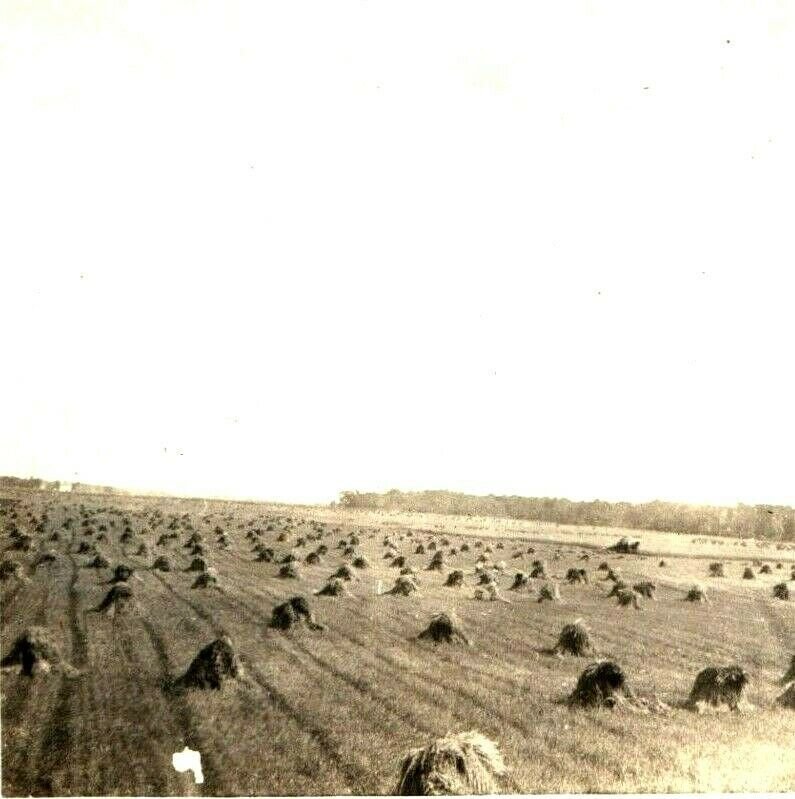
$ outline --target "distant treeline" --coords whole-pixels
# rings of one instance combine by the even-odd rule
[[[34,477],[26,478],[21,478],[13,476],[0,476],[0,489],[5,489],[29,491],[42,491],[65,492],[70,491],[74,493],[111,495],[123,495],[129,493],[115,487],[90,484],[77,482],[49,481]]]
[[[674,532],[693,535],[725,535],[774,540],[795,540],[795,509],[789,506],[751,505],[739,504],[735,507],[703,506],[656,501],[647,503],[609,502],[600,501],[578,502],[556,498],[533,498],[514,496],[478,496],[442,491],[402,492],[394,490],[382,494],[345,491],[340,495],[340,505],[349,508],[444,514],[490,516],[549,522],[562,524],[616,527]]]
[[[46,481],[35,477],[27,478],[22,478],[11,476],[0,476],[0,488],[14,489],[19,490],[49,490],[58,491],[61,487],[60,481]]]

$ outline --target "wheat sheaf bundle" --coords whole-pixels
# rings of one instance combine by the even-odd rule
[[[412,749],[403,760],[398,781],[393,793],[397,795],[459,795],[496,793],[498,788],[498,778],[504,775],[507,770],[496,743],[475,731],[468,731],[443,737],[422,748]]]

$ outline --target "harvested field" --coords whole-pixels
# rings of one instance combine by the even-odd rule
[[[19,531],[30,538],[30,549],[8,551],[13,541],[1,517],[3,557],[21,565],[2,582],[2,654],[7,656],[26,631],[41,629],[68,669],[20,668],[20,648],[2,674],[3,795],[185,795],[389,793],[399,781],[407,753],[472,729],[496,744],[508,770],[494,782],[500,792],[599,792],[781,791],[795,788],[795,713],[778,699],[795,647],[795,604],[774,598],[782,570],[755,568],[755,580],[742,579],[749,557],[766,561],[763,548],[734,560],[721,552],[725,576],[709,582],[709,603],[682,601],[689,589],[708,575],[715,551],[676,534],[575,530],[501,520],[365,513],[317,508],[170,499],[30,494],[11,495]],[[599,659],[619,664],[636,696],[671,707],[666,713],[623,713],[607,708],[566,706],[584,669]],[[750,677],[743,693],[754,713],[694,714],[686,707],[696,675],[716,664],[737,663]],[[506,601],[474,602],[476,557],[489,548],[523,553],[516,567],[528,575],[539,560],[548,581],[510,592],[516,571],[488,570]],[[641,613],[627,612],[607,596],[611,581],[567,579],[588,551],[630,586],[655,586]],[[171,767],[171,755],[187,745],[201,752],[205,781],[200,787]],[[327,547],[318,562],[301,554],[300,581],[278,576],[300,538],[307,552]],[[388,594],[398,580],[412,581],[390,564],[397,558],[420,575],[420,590]],[[640,555],[607,551],[621,537],[640,541]],[[129,569],[126,581],[107,567],[83,568],[93,558]],[[192,590],[199,575],[218,575],[213,590]],[[265,564],[252,555],[253,538],[274,554]],[[559,590],[561,602],[537,600],[546,584]],[[790,570],[792,550],[768,558]],[[464,588],[445,587],[451,574],[461,572]],[[355,540],[355,554],[353,568],[342,552]],[[196,544],[206,553],[191,571]],[[444,539],[444,559],[429,555]],[[593,652],[575,619],[597,644]],[[553,649],[566,627],[562,655]],[[383,559],[386,536],[395,555]],[[307,618],[299,594],[316,617]],[[234,653],[215,643],[233,641]],[[428,569],[432,557],[445,566]]]

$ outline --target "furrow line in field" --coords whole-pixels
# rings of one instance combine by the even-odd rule
[[[73,555],[68,554],[72,571],[68,593],[68,612],[69,624],[72,646],[72,657],[73,665],[77,668],[82,668],[88,663],[88,645],[85,631],[79,620],[81,607],[80,596],[77,586],[79,578],[79,566]]]
[[[484,669],[472,664],[465,663],[460,659],[451,654],[438,651],[437,656],[455,668],[473,675],[478,679],[495,677],[494,673],[488,669]],[[393,633],[384,627],[379,630],[379,634],[390,637],[394,641],[402,645],[410,643],[410,639]],[[501,684],[510,685],[516,688],[522,688],[523,684],[506,674],[500,676]],[[364,621],[373,621],[370,617],[356,606],[351,606],[350,612]],[[504,665],[512,669],[526,669],[526,664],[509,659],[505,661]],[[282,601],[276,593],[268,590],[265,586],[258,586],[259,590],[275,601]],[[248,584],[242,583],[240,587],[251,594],[257,596]],[[487,638],[493,639],[495,643],[501,639],[497,632],[492,635],[485,634]],[[224,575],[225,578],[236,580],[237,578],[230,575]],[[484,633],[481,629],[481,638]],[[532,674],[528,671],[528,677]]]
[[[316,724],[307,716],[294,707],[290,700],[271,683],[266,678],[251,662],[245,655],[240,654],[241,661],[253,681],[266,692],[271,702],[279,713],[288,721],[294,724],[314,741],[320,752],[328,759],[335,769],[349,784],[351,791],[356,791],[367,777],[368,773],[345,760],[339,752],[328,732]],[[226,632],[214,619],[213,615],[200,605],[184,597],[159,575],[155,575],[177,600],[188,607],[209,624],[216,635],[222,635]]]
[[[296,641],[289,642],[320,670],[328,673],[340,681],[346,684],[382,708],[386,708],[391,714],[420,731],[429,734],[439,734],[438,730],[433,729],[418,719],[412,714],[399,708],[387,698],[376,694],[363,685],[361,680],[354,677],[314,654],[304,645]],[[245,614],[254,623],[267,628],[271,620],[243,601],[231,596],[224,589],[218,589],[218,593],[235,612]],[[289,648],[289,644],[277,635],[270,637],[285,655],[301,665],[306,665],[306,661]],[[186,602],[190,601],[179,597]],[[193,603],[189,604],[194,607]]]
[[[216,795],[220,793],[219,775],[213,754],[205,744],[204,738],[194,721],[189,705],[180,694],[169,691],[168,696],[174,719],[181,733],[185,745],[201,753],[204,782],[199,787],[202,795]],[[157,657],[164,687],[172,685],[175,675],[164,641],[154,624],[146,619],[141,619],[142,623],[152,647]]]
[[[391,678],[402,684],[410,695],[422,695],[429,706],[433,707],[439,705],[440,697],[422,686],[417,682],[406,678],[404,665],[382,653],[375,651],[364,640],[336,628],[330,631],[359,649],[363,649],[370,657],[382,664],[388,665],[392,674]],[[494,707],[483,701],[479,697],[460,687],[451,688],[452,693],[456,693],[490,717],[498,720],[504,724],[513,727],[525,735],[530,732],[526,726],[507,716],[495,712]],[[455,709],[454,705],[448,702],[447,707],[451,714],[465,720],[464,716]],[[392,636],[404,645],[407,642],[398,636]],[[443,695],[449,696],[449,692],[445,691]]]
[[[349,762],[341,755],[339,746],[329,731],[318,725],[312,717],[302,712],[250,662],[245,662],[248,671],[255,682],[266,691],[271,701],[278,710],[311,736],[325,756],[329,759],[335,768],[347,782],[351,792],[368,793],[361,786],[369,786],[370,772],[354,763]]]
[[[34,688],[34,678],[20,675],[15,682],[15,690],[11,697],[3,702],[2,713],[2,724],[7,728],[18,728],[24,718],[29,707]],[[18,762],[10,762],[5,764],[9,773],[14,773],[18,775],[27,775],[30,765],[32,746],[28,744],[19,748],[14,754],[19,756]],[[33,619],[33,624],[42,625],[46,623],[49,594],[49,586],[45,586],[44,591]],[[30,729],[23,728],[23,733],[27,739],[30,734]]]
[[[81,699],[81,711],[86,712],[84,697],[91,691],[86,684],[89,678],[88,674],[84,672],[75,677],[62,675],[60,685],[54,708],[46,727],[38,754],[36,765],[36,776],[33,791],[42,794],[52,793],[53,789],[53,775],[61,769],[69,760],[69,754],[74,747],[74,728],[75,714],[73,705],[77,696]],[[85,633],[79,622],[80,600],[77,584],[79,576],[78,566],[73,556],[69,554],[71,573],[68,591],[68,620],[71,639],[71,664],[78,669],[86,669],[88,648]]]
[[[4,627],[8,622],[14,609],[13,603],[22,588],[22,584],[17,577],[17,584],[7,592],[3,600],[3,606],[1,620]]]
[[[366,641],[353,634],[345,634],[338,631],[339,635],[365,651],[373,658],[390,667],[394,673],[393,678],[404,685],[409,692],[417,692],[422,694],[433,704],[438,704],[440,696],[430,691],[417,681],[408,680],[405,675],[407,670],[403,664],[386,654],[373,649]],[[452,693],[461,697],[481,711],[504,724],[512,727],[527,735],[531,731],[524,725],[509,717],[496,711],[494,706],[484,701],[475,694],[459,686],[445,686],[444,690],[440,692],[441,696],[448,697]],[[434,676],[419,670],[414,673],[428,684],[432,683]],[[454,715],[458,715],[453,707],[448,707]],[[427,664],[418,664],[425,666],[431,667]]]
[[[199,618],[206,622],[216,636],[222,636],[227,633],[222,626],[218,624],[213,614],[198,604],[181,595],[168,581],[159,574],[155,572],[151,572],[154,577],[177,599],[182,603],[193,610]]]
[[[782,648],[789,653],[795,652],[795,625],[789,624],[780,617],[777,612],[771,605],[771,601],[759,594],[755,596],[755,602],[762,614],[763,619],[773,635],[779,642]]]
[[[309,733],[353,787],[360,784],[364,771],[344,760],[330,738],[328,731],[313,722],[310,717],[302,713],[271,683],[267,681],[259,670],[246,657],[241,657],[256,682],[267,690],[279,710]],[[334,676],[362,693],[369,696],[382,707],[386,706],[384,697],[364,692],[361,682],[310,653],[308,649],[297,645],[300,650],[317,664],[316,668],[329,672]],[[268,624],[269,620],[240,600],[232,597],[224,590],[217,591],[238,613],[242,610],[256,623]],[[400,711],[392,703],[388,703],[395,715],[425,734],[440,735],[439,731],[433,729]],[[175,596],[201,616],[208,619],[212,616],[204,608],[180,595],[173,587],[169,586]],[[281,651],[301,665],[306,665],[306,661],[286,647],[285,643],[274,636]],[[402,681],[408,689],[414,691],[415,685],[407,681]],[[436,700],[431,696],[427,702],[431,708],[436,704]],[[219,635],[223,628],[217,627]],[[485,704],[481,704],[482,709],[486,708]]]
[[[481,682],[485,678],[492,680],[497,677],[493,672],[470,664],[463,663],[461,659],[452,654],[439,650],[434,653],[438,658],[457,670],[462,671]],[[261,592],[273,600],[280,601],[277,594],[262,586],[258,586],[258,591],[254,591],[249,585],[242,583],[239,588],[255,597]],[[389,638],[395,643],[402,646],[412,643],[410,639],[392,632],[385,627],[379,628],[379,634]],[[510,686],[518,690],[526,688],[525,683],[519,681],[508,675],[499,675],[500,686]],[[366,613],[354,606],[349,609],[351,613],[364,621],[373,621]],[[330,627],[331,631],[345,638],[345,634],[336,628]],[[513,668],[519,667],[523,669],[525,665],[509,664]],[[235,602],[242,602],[242,600],[235,598]],[[531,672],[527,672],[527,676],[531,677]]]
[[[390,714],[419,731],[428,734],[441,734],[438,730],[426,724],[409,711],[400,708],[386,697],[371,690],[361,679],[350,674],[312,652],[306,645],[293,639],[289,643],[281,638],[274,635],[271,639],[276,641],[281,651],[296,662],[303,665],[306,661],[291,650],[291,646],[298,650],[304,657],[309,659],[320,671],[328,674],[352,688],[370,701],[387,710]],[[252,609],[245,603],[222,592],[225,600],[246,614],[254,622],[267,627],[270,620]]]

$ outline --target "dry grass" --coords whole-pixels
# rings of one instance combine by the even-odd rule
[[[496,793],[499,786],[499,779],[507,770],[496,744],[475,730],[446,736],[425,747],[411,750],[402,763],[399,779],[393,793],[397,795],[472,795]]]
[[[110,619],[83,612],[101,603],[109,573],[81,567],[85,558],[74,555],[83,536],[78,511],[55,500],[45,538],[58,529],[57,560],[35,571],[26,584],[12,578],[2,583],[3,653],[28,626],[46,625],[62,654],[82,675],[62,690],[60,677],[36,681],[10,670],[2,675],[3,795],[191,794],[197,789],[163,757],[188,741],[203,754],[207,795],[384,793],[394,789],[402,760],[410,749],[455,731],[476,729],[497,743],[509,769],[497,790],[515,792],[597,792],[786,791],[795,786],[795,767],[791,755],[795,714],[775,701],[788,688],[778,684],[794,650],[795,606],[772,597],[781,572],[744,581],[735,551],[748,562],[766,550],[700,543],[675,535],[569,529],[503,520],[493,525],[471,518],[346,514],[336,510],[194,501],[85,498],[87,509],[114,505],[128,516],[136,539],[173,562],[169,574],[148,569],[151,560],[128,554],[118,540],[124,524],[110,512],[92,515],[91,525],[108,524],[108,541],[93,545],[110,563],[130,563],[137,611]],[[472,602],[471,591],[443,587],[448,571],[461,570],[470,586],[476,556],[475,535],[486,544],[520,548],[525,557],[512,565],[529,572],[532,558],[546,561],[551,579],[561,579],[590,550],[595,565],[603,560],[629,584],[654,581],[656,602],[647,602],[641,613],[619,611],[605,596],[605,583],[565,586],[565,603],[539,602],[523,591],[511,593],[512,602]],[[606,709],[569,710],[564,706],[588,660],[541,655],[573,618],[581,618],[597,639],[599,655],[621,664],[638,695],[653,694],[672,707],[670,713],[613,713]],[[292,598],[297,584],[310,597],[342,563],[336,541],[358,537],[357,549],[372,565],[346,584],[352,597],[314,600],[325,632],[269,629],[272,608]],[[752,714],[696,715],[683,709],[695,675],[709,664],[738,660],[751,676],[744,693],[757,710]],[[178,699],[163,691],[164,680],[181,675],[199,650],[228,630],[247,677],[216,691],[186,691]],[[317,535],[314,523],[325,523],[326,562],[303,565],[303,582],[278,579],[278,570],[253,561],[248,529],[261,528],[259,539],[281,558],[298,536]],[[441,607],[454,611],[472,647],[418,646],[412,639]],[[199,533],[224,590],[191,591],[190,554],[182,545],[193,531],[182,526],[183,513]],[[423,573],[422,591],[398,599],[378,596],[378,583],[391,588],[397,574],[382,557],[385,534],[409,566]],[[444,572],[423,571],[431,555],[414,555],[419,540],[424,544],[446,537],[457,551]],[[709,561],[726,562],[726,577],[710,582],[710,605],[682,602],[686,589],[707,575]],[[642,540],[641,556],[594,551],[624,535]],[[27,567],[36,553],[16,551],[12,557]],[[216,525],[226,532],[227,548],[216,545]],[[171,532],[179,533],[158,551],[154,543]],[[774,557],[785,564],[793,556],[789,550]],[[151,524],[154,510],[163,514],[161,525]],[[71,529],[63,527],[67,516],[77,518]]]

